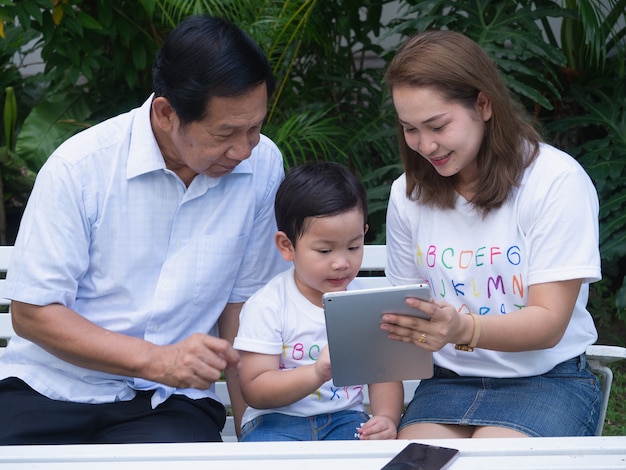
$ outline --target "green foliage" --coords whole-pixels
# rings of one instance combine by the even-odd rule
[[[626,436],[626,361],[618,361],[609,365],[614,375],[611,390],[603,432],[604,436]],[[622,321],[614,321],[608,324],[599,325],[599,343],[604,344],[622,346],[626,346],[626,324]]]
[[[150,14],[142,4],[134,1],[116,1],[98,0],[94,1],[72,0],[53,2],[49,0],[16,0],[13,5],[4,8],[4,16],[18,19],[23,28],[32,30],[40,34],[41,55],[45,64],[45,73],[53,87],[60,85],[64,87],[74,86],[79,87],[84,83],[88,83],[90,92],[99,95],[97,101],[108,102],[110,107],[136,105],[136,93],[141,92],[145,95],[150,91],[150,69],[153,57],[162,37],[163,28],[153,22]]]
[[[52,2],[48,0],[16,0],[12,2],[3,2],[0,8],[0,15],[5,27],[5,39],[0,41],[0,69],[11,74],[2,74],[16,90],[20,112],[18,128],[31,123],[25,121],[26,115],[40,105],[44,107],[38,114],[48,114],[51,107],[65,99],[70,99],[65,111],[73,119],[76,114],[81,121],[89,119],[94,123],[140,104],[151,91],[151,66],[156,51],[169,28],[157,19],[153,21],[154,1],[98,0],[93,1],[75,0]],[[11,59],[16,52],[22,57],[34,51],[40,53],[45,70],[34,75],[23,75],[19,69],[24,65]],[[40,148],[45,149],[53,148],[69,135],[64,129],[54,130],[47,126],[43,139],[49,140]],[[26,153],[19,155],[36,171],[46,157],[39,154]],[[51,126],[68,127],[62,112]],[[40,116],[31,121],[37,126],[41,123]],[[38,129],[30,129],[30,134],[37,135]],[[81,100],[79,93],[86,95]],[[78,110],[70,110],[73,105]],[[89,109],[84,108],[89,102]]]
[[[613,300],[613,308],[592,309],[597,322],[610,322],[615,316],[626,322],[626,213],[623,208],[626,200],[626,152],[626,86],[624,74],[624,59],[626,52],[626,0],[591,0],[582,2],[563,0],[563,20],[560,31],[552,31],[548,22],[544,24],[552,45],[556,47],[557,43],[554,37],[559,33],[567,60],[566,65],[557,71],[562,98],[556,103],[552,113],[543,113],[542,118],[546,128],[557,145],[576,156],[592,178],[597,188],[600,201],[600,242],[604,279],[601,285],[592,285],[592,290],[600,290]]]
[[[41,95],[41,91],[44,85],[40,82],[40,77],[23,76],[21,72],[26,56],[34,51],[35,47],[31,43],[36,37],[36,32],[29,30],[25,30],[8,22],[4,28],[4,38],[0,38],[0,102],[4,104],[6,99],[6,89],[11,88],[15,95],[17,115],[15,116],[15,132],[18,132],[19,125]],[[6,132],[0,138],[0,143],[9,147],[14,148],[7,140]],[[6,119],[0,115],[3,130],[6,125]],[[1,10],[0,8],[0,20],[2,20]]]
[[[615,365],[611,365],[614,375],[604,428],[603,435],[608,436],[626,436],[626,366],[623,361]]]
[[[92,108],[88,95],[78,90],[67,89],[54,94],[34,108],[25,120],[16,144],[15,151],[18,155],[29,155],[29,162],[34,171],[38,171],[59,143],[65,140],[80,130],[91,125],[87,120],[91,115]]]
[[[576,73],[585,73],[586,69],[605,71],[608,65],[608,61],[611,54],[615,54],[617,59],[616,70],[620,76],[624,76],[624,61],[625,51],[623,46],[626,35],[626,26],[623,22],[626,8],[626,0],[588,0],[584,1],[564,0],[560,2],[567,8],[560,31],[561,46],[567,58],[567,67]],[[544,21],[544,26],[549,32],[550,26]],[[557,46],[553,36],[550,44]]]
[[[587,138],[581,138],[581,145],[573,150],[594,180],[602,203],[600,217],[602,224],[600,239],[603,256],[606,260],[618,259],[626,255],[626,213],[623,209],[626,202],[626,187],[624,183],[626,176],[626,156],[624,152],[626,145],[626,84],[615,77],[615,81],[601,77],[584,85],[576,84],[570,88],[570,99],[579,106],[580,114],[563,117],[550,123],[550,129],[556,133],[569,131],[575,129],[586,134]]]
[[[477,41],[500,68],[509,88],[518,94],[532,108],[536,104],[548,109],[553,108],[549,97],[559,97],[559,92],[553,81],[553,71],[565,64],[565,57],[560,49],[551,45],[544,40],[542,30],[539,25],[542,18],[562,16],[562,9],[550,1],[519,0],[514,2],[485,0],[429,0],[425,1],[410,2],[407,12],[396,21],[392,32],[407,35],[430,29],[448,29],[462,33]]]
[[[15,152],[17,134],[16,130],[18,111],[15,90],[11,87],[7,87],[4,94],[5,98],[3,115],[4,129],[4,144],[0,149],[0,165],[2,169],[0,183],[0,192],[4,197],[8,204],[0,204],[0,226],[3,230],[0,234],[0,241],[6,244],[6,226],[7,206],[16,205],[23,205],[34,183],[35,173],[29,170],[26,164]]]

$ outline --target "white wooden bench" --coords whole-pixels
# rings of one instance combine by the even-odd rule
[[[598,428],[595,435],[601,436],[605,419],[613,377],[609,364],[626,358],[626,348],[616,346],[592,345],[587,350],[587,359],[593,371],[601,378],[602,404]],[[366,287],[379,287],[389,284],[384,275],[384,270],[386,263],[386,247],[382,245],[366,245],[360,277]],[[8,341],[15,334],[11,326],[10,313],[10,301],[1,297],[4,281],[4,276],[7,270],[12,251],[12,246],[0,246],[0,307],[5,309],[7,313],[0,313],[0,341]],[[229,415],[226,425],[222,434],[224,441],[236,441],[233,419]],[[230,406],[230,399],[225,382],[217,382],[216,387],[216,392],[226,406]],[[419,381],[404,381],[405,399],[406,404],[412,398],[415,388],[419,385]],[[364,390],[366,404],[370,405],[366,386]],[[0,355],[4,349],[0,347]]]

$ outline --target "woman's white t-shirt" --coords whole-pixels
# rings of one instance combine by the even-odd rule
[[[584,279],[569,325],[561,341],[551,349],[520,352],[499,352],[476,348],[472,353],[456,350],[451,343],[434,355],[435,363],[464,376],[519,377],[543,374],[559,363],[581,354],[598,338],[591,314],[587,311],[588,283],[601,279],[599,249],[597,193],[590,179],[578,162],[564,152],[544,144],[536,161],[526,170],[521,184],[503,206],[484,217],[459,195],[454,209],[445,210],[420,204],[407,198],[405,174],[393,183],[387,217],[387,277],[394,286],[426,280],[431,286],[434,298],[454,305],[459,312],[487,315],[502,315],[522,309],[527,303],[529,285],[575,279]]]

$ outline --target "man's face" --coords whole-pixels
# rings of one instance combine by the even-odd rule
[[[267,112],[267,92],[265,82],[245,94],[235,97],[212,97],[209,102],[209,112],[204,120],[191,123],[182,128],[177,117],[173,112],[171,128],[166,131],[166,135],[159,142],[167,167],[176,173],[185,181],[197,174],[203,174],[216,178],[227,175],[242,161],[248,158],[260,139],[260,131]]]

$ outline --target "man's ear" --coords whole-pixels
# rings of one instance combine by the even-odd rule
[[[166,97],[157,97],[153,99],[152,106],[152,113],[154,118],[154,122],[162,131],[170,132],[174,127],[176,122],[178,122],[178,116]]]
[[[284,231],[278,231],[275,235],[274,240],[277,247],[285,261],[293,261],[295,248],[292,243],[287,236]]]

